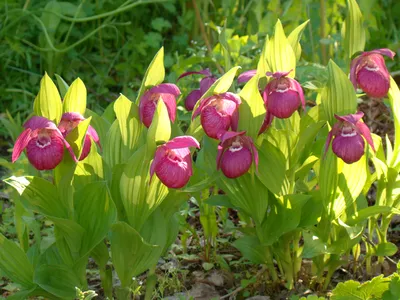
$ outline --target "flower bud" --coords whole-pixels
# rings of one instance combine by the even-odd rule
[[[12,162],[14,163],[19,157],[24,149],[26,149],[27,156],[30,163],[38,170],[49,170],[53,169],[62,161],[64,152],[64,144],[75,162],[76,158],[71,147],[64,138],[60,131],[54,123],[44,117],[34,116],[23,125],[25,129],[17,139],[12,154]]]
[[[155,173],[163,184],[170,188],[181,188],[186,185],[192,175],[192,159],[190,153],[189,147],[195,147],[200,148],[198,141],[194,138],[190,136],[179,136],[162,145],[157,148],[154,159],[150,168],[150,176],[152,177]]]
[[[239,75],[237,81],[239,84],[247,82],[253,77],[256,75],[257,71],[258,70],[249,70],[244,72]]]
[[[196,89],[189,93],[185,100],[185,107],[188,111],[192,111],[194,107],[197,102],[201,97],[211,86],[216,80],[216,79],[211,73],[208,69],[207,69],[196,72],[197,71],[195,71],[186,72],[179,76],[178,81],[182,78],[188,76],[188,75],[197,74],[204,75],[205,77],[201,79],[200,84],[200,89]]]
[[[144,125],[148,128],[150,127],[159,99],[163,100],[166,106],[170,120],[174,123],[176,116],[176,97],[180,95],[180,90],[176,85],[172,84],[160,84],[150,89],[144,93],[140,100],[139,108],[139,112],[140,118]]]
[[[204,99],[202,99],[200,104],[194,113],[192,119],[199,115],[201,116],[201,123],[204,130],[207,135],[212,138],[217,139],[230,128],[235,131],[237,128],[239,115],[238,112],[238,106],[242,103],[239,97],[232,93],[228,92],[217,95],[214,95]]]
[[[351,64],[350,75],[350,79],[352,82],[355,89],[359,86],[369,97],[381,98],[386,96],[390,87],[390,75],[386,67],[383,55],[387,56],[393,59],[395,53],[389,49],[378,49],[372,51],[364,52],[353,60]]]
[[[85,119],[81,114],[74,112],[69,112],[63,114],[60,122],[58,127],[64,137],[66,137],[74,128],[78,126],[79,123]],[[90,152],[91,146],[91,138],[101,149],[101,147],[98,135],[96,131],[93,127],[89,125],[86,133],[82,150],[79,159],[80,161],[86,158]]]
[[[254,159],[257,169],[258,167],[258,153],[251,138],[244,135],[245,131],[240,132],[225,132],[220,138],[220,144],[218,145],[217,166],[217,170],[221,169],[224,175],[229,178],[236,178],[241,176],[249,170]]]
[[[273,116],[280,118],[289,118],[298,108],[302,104],[304,110],[305,108],[305,100],[303,91],[299,83],[295,80],[286,76],[292,71],[288,72],[280,72],[272,73],[268,72],[267,75],[274,77],[267,85],[264,92],[265,97],[267,98],[268,110]]]
[[[338,121],[329,133],[325,147],[325,155],[333,138],[332,147],[332,151],[346,163],[349,164],[356,162],[362,157],[364,153],[365,144],[363,136],[374,151],[375,151],[370,131],[366,124],[360,121],[363,116],[363,112],[358,112],[355,114],[351,114],[344,116],[339,116],[335,115],[335,117]]]

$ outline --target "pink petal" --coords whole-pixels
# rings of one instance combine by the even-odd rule
[[[63,114],[61,119],[63,120],[72,121],[82,121],[86,119],[79,113],[75,112],[68,112]]]
[[[223,93],[218,95],[219,97],[225,99],[223,100],[228,100],[233,101],[236,105],[240,105],[241,104],[241,100],[239,96],[235,94],[230,92],[225,92],[227,93]]]
[[[165,152],[166,147],[163,145],[161,146],[159,146],[156,151],[155,154],[154,158],[150,167],[150,181],[153,176],[155,171],[155,169],[157,165],[165,155],[166,150]]]
[[[357,73],[357,82],[361,89],[370,96],[377,98],[381,98],[386,96],[390,87],[390,75],[385,65],[384,64],[383,57],[379,55],[382,61],[380,63],[378,58],[376,58],[378,70],[373,70],[366,65],[359,69]]]
[[[225,149],[220,145],[218,145],[218,150],[216,162],[217,162],[217,170],[221,169],[220,168],[222,155]]]
[[[373,142],[373,140],[370,131],[368,127],[365,123],[361,122],[358,122],[356,125],[356,126],[361,134],[366,140],[373,150],[374,151],[376,152]]]
[[[257,70],[250,70],[245,72],[244,72],[239,75],[237,81],[240,85],[240,83],[248,82],[251,78],[255,76],[257,72]]]
[[[200,91],[202,95],[207,92],[208,89],[214,84],[217,79],[214,77],[204,77],[200,82]]]
[[[203,108],[201,112],[201,124],[207,136],[212,137],[210,138],[218,139],[219,135],[222,134],[230,128],[231,124],[231,116],[219,112],[215,106],[210,105]]]
[[[83,146],[80,157],[79,156],[79,161],[81,161],[85,159],[88,155],[90,153],[91,145],[91,141],[89,135],[86,135],[84,141]]]
[[[239,113],[238,109],[235,109],[231,115],[231,128],[233,131],[237,131],[239,118]]]
[[[188,111],[192,111],[195,106],[197,102],[201,97],[202,94],[200,90],[196,89],[196,90],[191,91],[187,96],[185,100],[185,107]]]
[[[220,166],[223,173],[226,177],[231,178],[236,178],[241,176],[246,173],[249,169],[252,163],[252,154],[250,150],[246,147],[242,146],[242,149],[233,147],[228,148],[222,155]]]
[[[220,143],[221,146],[225,148],[228,147],[230,140],[238,136],[243,136],[246,132],[247,131],[236,132],[232,131],[228,131],[219,137]]]
[[[275,77],[273,78],[278,79],[282,77],[285,77],[290,74],[293,70],[292,68],[291,70],[286,72],[284,71],[279,71],[274,73],[270,72],[267,72],[266,75],[270,77]]]
[[[96,130],[90,125],[89,126],[87,130],[87,135],[89,135],[93,140],[100,148],[101,150],[101,146],[99,137]]]
[[[361,56],[359,56],[352,60],[350,70],[350,80],[352,83],[355,89],[357,89],[357,82],[356,75],[357,69],[359,65],[362,58],[364,58]]]
[[[142,98],[139,104],[139,112],[140,118],[143,124],[148,128],[150,127],[153,118],[157,103],[154,101],[149,101],[150,98],[146,97],[148,92],[146,92]]]
[[[168,149],[176,149],[192,147],[200,148],[200,144],[199,143],[194,137],[190,136],[178,136],[167,142],[165,145]]]
[[[305,112],[305,104],[306,106],[304,94],[303,90],[301,86],[296,80],[289,78],[288,78],[291,83],[294,87],[294,90],[298,92],[302,106],[302,107]]]
[[[27,128],[20,134],[15,143],[14,148],[12,154],[12,161],[13,163],[18,159],[22,152],[26,147],[32,138],[31,135],[32,130],[29,128]]]
[[[57,126],[51,121],[44,117],[37,116],[33,116],[23,125],[25,129],[29,128],[33,130],[38,129],[44,128],[53,129],[57,129]]]
[[[348,122],[354,125],[356,125],[359,121],[364,115],[365,114],[361,111],[359,111],[355,114],[351,114],[343,116],[339,116],[335,114],[334,116],[337,120],[345,122]]]
[[[272,91],[268,96],[268,104],[267,102],[269,112],[276,117],[284,119],[284,118],[288,118],[297,110],[301,103],[299,92],[288,89],[286,92],[282,92]]]
[[[177,107],[176,103],[176,99],[174,95],[173,94],[169,94],[163,93],[164,94],[160,94],[161,99],[163,100],[166,106],[166,107],[171,121],[173,124],[176,118],[176,107]],[[153,114],[154,116],[154,113]]]
[[[208,76],[212,76],[212,75],[209,69],[203,69],[205,70],[197,71],[192,71],[186,72],[180,75],[177,80],[178,81],[182,78],[186,77],[186,76],[194,74],[198,74]]]
[[[175,84],[164,83],[153,87],[147,92],[149,92],[153,94],[157,93],[166,94],[171,94],[175,96],[179,96],[181,93],[179,89]]]
[[[212,101],[216,99],[216,96],[210,96],[210,97],[202,99],[200,102],[200,104],[193,114],[192,116],[192,120],[200,114],[203,108],[209,104]]]
[[[271,124],[273,120],[274,116],[269,112],[267,112],[264,119],[263,123],[259,131],[258,135],[259,135],[265,132],[267,129]]]
[[[357,135],[344,137],[338,134],[334,139],[332,143],[332,149],[335,154],[342,159],[345,163],[350,164],[356,162],[363,156],[365,144],[363,139],[360,134],[355,134]]]
[[[371,50],[373,51],[365,52],[365,54],[367,54],[374,53],[384,55],[392,59],[393,59],[396,54],[396,53],[391,50],[387,48],[380,48],[382,49]]]

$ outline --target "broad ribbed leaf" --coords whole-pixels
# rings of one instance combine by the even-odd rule
[[[267,210],[268,204],[268,190],[255,175],[247,173],[233,180],[222,175],[218,181],[218,186],[224,190],[230,199],[232,204],[246,214],[252,217],[257,224],[261,224]]]
[[[62,218],[67,218],[68,214],[62,204],[59,200],[57,188],[47,180],[37,177],[30,176],[22,177],[17,177],[13,176],[3,181],[15,188],[21,196],[21,199],[24,205],[34,211],[47,216],[52,216]]]
[[[111,250],[113,264],[123,287],[129,286],[132,281],[132,277],[138,275],[157,263],[163,247],[147,243],[137,231],[126,223],[124,222],[118,222],[112,226],[112,228],[110,236]],[[155,231],[161,228],[157,226],[165,226],[165,224],[154,224]]]
[[[164,59],[164,49],[162,46],[161,49],[157,52],[145,73],[138,95],[136,99],[135,103],[138,104],[141,97],[145,91],[147,89],[153,86],[155,86],[161,84],[164,80],[165,76]]]
[[[108,166],[112,169],[115,165],[120,164],[127,160],[129,156],[126,155],[127,152],[125,151],[119,126],[118,120],[115,120],[111,126],[109,131],[108,131],[104,145],[103,152],[104,159]]]
[[[127,163],[120,180],[120,186],[121,200],[124,206],[128,221],[131,226],[138,230],[140,230],[146,220],[165,198],[168,193],[168,188],[162,184],[155,174],[149,184],[150,176],[149,171],[150,165],[150,161],[147,157],[146,152],[146,145],[137,150]]]
[[[79,252],[81,248],[82,240],[85,233],[85,229],[74,221],[69,219],[64,219],[51,217],[51,221],[55,224],[55,234],[57,246],[59,252],[65,262],[73,263],[75,259],[79,258]]]
[[[266,251],[265,246],[261,245],[260,241],[259,240],[256,236],[245,236],[238,239],[233,242],[233,246],[237,248],[241,252],[244,257],[254,264],[262,264],[266,263],[267,260],[266,255]]]
[[[55,75],[57,82],[58,87],[61,95],[61,97],[63,100],[69,88],[69,86],[61,76],[57,74],[55,74]]]
[[[267,59],[268,55],[267,52],[269,49],[269,36],[267,35],[265,39],[265,42],[261,53],[260,58],[257,65],[257,74],[259,74],[261,78],[266,76],[266,73],[272,70],[268,63]]]
[[[246,130],[246,135],[252,137],[254,141],[257,139],[258,133],[263,123],[266,111],[265,112],[264,102],[260,94],[258,87],[259,76],[256,75],[246,84],[242,90],[239,95],[243,101],[239,107],[239,130]]]
[[[75,189],[77,190],[89,183],[95,181],[100,181],[104,179],[103,162],[102,156],[99,155],[95,142],[91,140],[91,148],[89,153],[87,157],[82,161],[78,162],[75,169],[74,178],[73,184]]]
[[[351,58],[355,53],[360,51],[364,51],[365,43],[365,30],[363,24],[363,18],[359,7],[356,0],[347,0],[348,10],[347,16],[345,21],[343,25],[345,34],[344,35],[344,47],[346,51],[348,58]]]
[[[34,278],[35,282],[42,288],[52,294],[60,298],[75,299],[76,293],[75,287],[81,288],[81,285],[77,276],[69,267],[62,265],[41,265],[35,272]]]
[[[110,196],[106,182],[92,182],[79,191],[74,194],[74,200],[75,216],[76,222],[82,226],[85,230],[84,238],[82,240],[82,245],[80,251],[82,257],[88,254],[97,244],[104,239],[111,226],[116,220],[116,208]]]
[[[390,78],[390,88],[388,94],[388,96],[390,104],[393,114],[395,130],[395,140],[393,149],[393,153],[392,160],[388,163],[392,166],[396,166],[399,164],[400,158],[400,91],[395,80],[391,77]]]
[[[171,123],[169,118],[168,111],[164,102],[160,99],[157,104],[153,119],[148,131],[147,140],[148,145],[153,152],[155,149],[157,144],[164,142],[166,142],[170,139],[171,135]]]
[[[63,111],[64,113],[69,112],[77,112],[83,115],[84,114],[86,109],[87,95],[87,91],[85,86],[83,82],[80,78],[77,78],[70,86],[68,89],[67,93],[65,95],[63,103]]]
[[[268,65],[271,69],[272,72],[279,72],[277,71],[285,72],[293,70],[288,76],[293,78],[295,77],[296,59],[295,53],[285,34],[281,23],[278,18],[275,28],[274,36],[270,39],[267,45],[266,54]]]
[[[300,44],[300,40],[302,36],[304,30],[306,26],[309,22],[309,20],[306,21],[297,27],[290,33],[288,37],[288,41],[292,48],[294,52],[296,57],[296,61],[300,61],[299,60],[301,56],[302,49]]]
[[[29,289],[35,286],[33,282],[33,268],[26,255],[21,248],[20,248],[13,242],[4,237],[1,233],[0,236],[0,268],[3,273],[10,279],[15,282],[22,285],[24,288]]]
[[[329,122],[332,126],[335,122],[334,114],[343,115],[351,113],[355,113],[357,108],[357,99],[356,94],[354,88],[352,84],[345,73],[331,60],[330,60],[328,64],[328,68],[329,78],[326,86],[322,89],[321,94],[321,104],[324,109],[326,117]]]
[[[39,93],[35,99],[34,104],[34,111],[36,115],[45,117],[50,120],[57,124],[58,124],[61,118],[62,112],[62,104],[60,95],[54,83],[49,76],[48,76],[46,72],[41,80]]]

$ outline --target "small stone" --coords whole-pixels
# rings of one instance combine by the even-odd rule
[[[216,290],[215,287],[204,283],[196,283],[193,287],[189,292],[189,296],[192,297],[197,300],[208,300],[214,298],[219,298],[219,294]]]

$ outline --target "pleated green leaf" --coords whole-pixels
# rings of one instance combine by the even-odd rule
[[[365,43],[365,30],[363,24],[363,19],[362,14],[356,0],[347,0],[348,11],[344,25],[344,47],[346,51],[348,58],[351,58],[355,53],[360,51],[364,51]]]
[[[157,52],[145,73],[138,95],[135,102],[137,105],[139,102],[141,97],[145,91],[147,89],[160,84],[164,81],[165,76],[164,59],[164,49],[162,46],[161,49]]]
[[[61,95],[61,97],[63,100],[69,88],[69,86],[61,76],[57,74],[55,74],[55,75],[57,82],[58,87]]]
[[[83,82],[80,78],[77,78],[70,86],[68,89],[67,93],[65,95],[63,102],[63,111],[64,113],[69,112],[77,112],[83,115],[85,113],[87,100],[87,91],[85,86]]]
[[[268,64],[272,72],[276,72],[281,71],[283,72],[293,70],[288,76],[294,78],[295,76],[296,60],[296,56],[294,51],[284,32],[282,25],[278,18],[275,28],[274,36],[269,40],[266,51],[266,56]]]
[[[392,167],[399,165],[400,161],[400,91],[395,80],[390,76],[390,88],[388,94],[389,101],[393,114],[395,130],[395,139],[394,143],[392,159],[389,163]]]
[[[328,64],[328,70],[329,78],[326,86],[322,89],[321,94],[321,103],[325,113],[325,115],[332,127],[335,121],[334,114],[343,115],[351,113],[355,113],[357,108],[357,99],[356,94],[354,88],[352,84],[345,73],[331,60],[330,60]]]
[[[41,80],[40,85],[39,93],[35,99],[34,104],[34,111],[36,115],[44,117],[52,121],[56,124],[58,124],[61,118],[62,112],[62,105],[61,98],[56,86],[50,77],[46,73]]]
[[[86,255],[97,245],[103,240],[114,222],[116,221],[116,208],[110,196],[106,182],[92,182],[79,191],[74,194],[74,200],[75,216],[76,222],[84,228],[85,232],[80,251],[82,257]]]
[[[296,57],[296,61],[300,61],[299,60],[301,56],[302,49],[300,44],[300,40],[302,36],[304,30],[306,26],[309,22],[309,20],[308,20],[301,24],[297,27],[290,33],[288,37],[288,41],[290,44],[294,52]]]
[[[35,286],[33,282],[33,274],[34,270],[26,255],[21,248],[17,246],[17,244],[9,240],[0,233],[0,268],[3,273],[10,279],[15,282],[22,285],[25,289],[29,289]]]
[[[264,105],[264,102],[261,96],[258,87],[259,77],[260,76],[256,75],[246,84],[242,90],[239,95],[241,98],[242,102],[239,108],[239,130],[245,130],[247,135],[253,138],[254,142],[257,139],[258,133],[263,123],[266,112]]]

